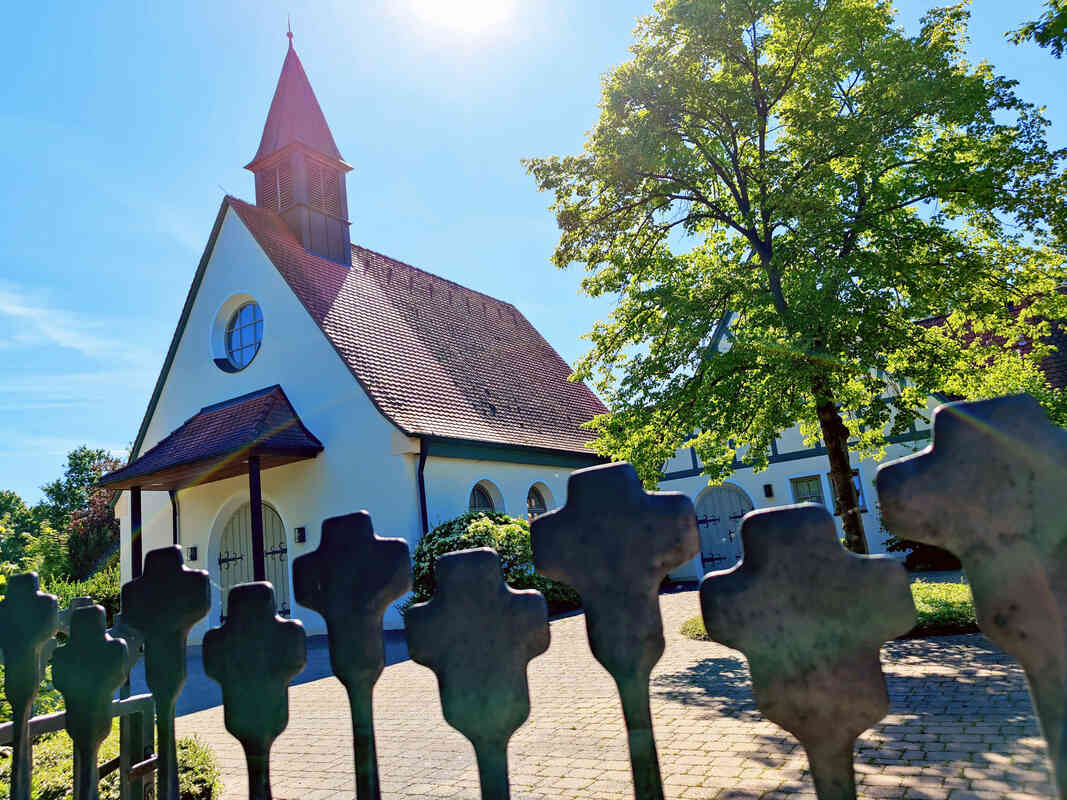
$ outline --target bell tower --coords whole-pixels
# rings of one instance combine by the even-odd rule
[[[289,45],[256,155],[246,167],[255,175],[256,205],[279,213],[307,250],[316,255],[347,265],[351,265],[351,256],[346,181],[346,173],[352,169],[341,157],[324,116],[293,45],[293,33],[289,31]]]

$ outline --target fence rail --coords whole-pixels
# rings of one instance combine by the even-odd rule
[[[876,477],[883,517],[894,535],[946,548],[960,558],[969,578],[982,631],[1022,664],[1050,752],[1060,798],[1067,798],[1067,431],[1052,426],[1032,397],[1017,396],[943,406],[935,413],[932,444],[922,453],[883,466]],[[766,717],[796,736],[807,752],[817,795],[823,800],[856,798],[853,754],[857,737],[885,716],[890,704],[879,656],[881,644],[910,630],[916,617],[903,565],[889,558],[852,555],[841,548],[833,519],[823,506],[806,504],[749,512],[740,525],[744,558],[729,570],[708,572],[700,585],[700,604],[708,636],[746,655],[756,703]],[[186,569],[178,546],[149,552],[142,577],[123,586],[121,621],[107,634],[99,606],[72,609],[68,645],[49,645],[59,625],[55,598],[39,592],[34,574],[14,576],[0,610],[0,641],[7,663],[6,691],[15,719],[0,731],[14,746],[12,799],[29,800],[30,732],[60,725],[57,714],[30,721],[28,713],[47,657],[68,706],[62,722],[71,735],[82,766],[76,773],[74,798],[96,798],[96,752],[117,709],[140,707],[144,697],[112,702],[113,689],[126,677],[141,640],[158,731],[157,798],[177,800],[173,709],[185,681],[186,634],[210,609],[207,572]],[[649,675],[665,649],[657,590],[668,573],[701,554],[693,503],[679,493],[646,493],[630,464],[611,464],[572,473],[565,506],[537,517],[530,526],[536,571],[574,587],[582,597],[591,652],[616,681],[628,736],[635,795],[639,800],[664,798],[650,708]],[[508,798],[507,741],[529,716],[527,662],[550,646],[545,603],[539,592],[512,590],[503,582],[498,555],[485,548],[444,555],[436,562],[437,593],[407,613],[411,658],[436,672],[444,716],[475,748],[483,798]],[[358,800],[378,800],[380,792],[372,710],[373,687],[383,669],[382,616],[411,587],[408,544],[376,536],[369,514],[362,512],[324,521],[320,546],[292,562],[295,600],[326,618],[332,668],[349,693],[354,735],[354,767]],[[306,661],[303,626],[277,616],[273,586],[262,582],[239,585],[229,592],[227,620],[203,638],[204,671],[222,686],[227,730],[244,745],[252,800],[271,798],[269,762],[272,743],[288,724],[288,683]],[[123,768],[129,776],[145,774],[151,758]]]

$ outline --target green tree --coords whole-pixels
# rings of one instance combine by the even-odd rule
[[[1027,22],[1017,30],[1010,33],[1010,38],[1017,44],[1024,41],[1033,40],[1040,46],[1049,48],[1056,58],[1060,58],[1067,43],[1067,0],[1047,0],[1046,11],[1039,19]]]
[[[35,534],[39,528],[39,524],[33,512],[16,492],[9,490],[0,490],[0,563],[17,566],[21,564],[25,556],[26,540],[24,534]]]
[[[689,435],[713,482],[729,475],[736,454],[758,469],[766,467],[773,439],[795,423],[826,447],[849,549],[867,551],[850,469],[850,438],[862,454],[880,454],[888,434],[904,432],[924,411],[927,398],[976,363],[1004,375],[997,388],[1030,380],[1047,348],[1048,320],[1067,316],[1057,285],[1063,276],[1062,257],[1040,246],[1050,235],[1044,222],[1063,201],[1058,172],[1063,153],[1048,151],[1042,112],[1015,96],[1014,83],[965,58],[968,12],[962,5],[930,11],[913,37],[896,25],[891,3],[878,0],[660,0],[636,30],[631,59],[604,77],[600,118],[579,155],[525,161],[540,189],[552,192],[561,237],[553,258],[558,267],[585,264],[584,292],[618,297],[614,312],[589,333],[593,349],[576,365],[576,378],[594,381],[613,411],[594,420],[599,453],[632,460],[646,482],[654,485],[665,462]],[[945,325],[921,327],[915,319],[950,312]],[[1024,314],[1010,310],[1021,301],[1029,303]],[[1026,339],[1026,349],[1004,347]]]
[[[13,529],[20,532],[31,531],[36,527],[36,521],[33,512],[16,492],[9,490],[0,490],[0,517],[7,516]]]
[[[88,508],[93,487],[102,475],[119,467],[121,462],[104,449],[95,449],[82,445],[69,452],[63,476],[42,487],[44,498],[39,505],[40,513],[57,530],[69,530],[72,514]]]
[[[67,564],[74,577],[86,577],[118,535],[118,524],[111,511],[112,492],[94,488],[101,476],[119,467],[121,462],[104,449],[95,449],[82,445],[69,452],[64,475],[42,487],[45,497],[35,510],[40,518],[62,537],[68,550]]]

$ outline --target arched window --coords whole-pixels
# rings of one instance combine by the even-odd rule
[[[531,520],[547,511],[547,505],[546,500],[537,486],[531,486],[528,492],[527,499],[527,506],[528,518]]]
[[[495,510],[493,502],[491,497],[487,490],[480,484],[476,484],[471,491],[469,499],[469,508],[470,512],[476,513],[480,512],[491,513]]]

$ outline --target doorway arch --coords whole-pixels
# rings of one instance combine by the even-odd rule
[[[226,622],[229,590],[238,584],[254,581],[251,523],[251,503],[245,502],[229,518],[220,537],[218,558],[219,582],[221,593],[220,622]],[[267,503],[262,504],[264,552],[266,579],[274,585],[277,613],[283,616],[289,616],[291,612],[289,593],[289,570],[286,533],[284,525],[276,510]]]
[[[702,568],[704,572],[730,569],[742,558],[743,552],[739,531],[741,519],[754,508],[752,501],[743,490],[731,483],[706,488],[697,498],[695,505],[701,548]]]

